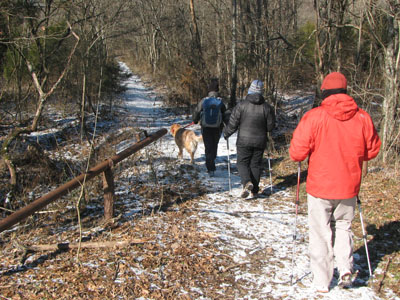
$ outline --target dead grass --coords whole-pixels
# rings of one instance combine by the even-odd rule
[[[143,297],[150,299],[197,299],[203,297],[211,299],[231,299],[246,295],[246,287],[235,280],[235,270],[245,267],[236,263],[230,256],[218,247],[218,240],[211,233],[199,232],[198,219],[194,207],[197,199],[205,193],[197,179],[196,171],[189,167],[179,167],[179,172],[174,172],[177,166],[175,161],[164,162],[169,166],[161,177],[142,180],[143,171],[139,162],[149,158],[132,156],[118,166],[119,173],[130,167],[132,174],[131,189],[116,202],[116,217],[113,223],[103,223],[103,199],[97,191],[101,191],[101,184],[94,180],[87,192],[81,213],[82,219],[83,241],[99,242],[110,241],[120,241],[143,238],[149,241],[121,248],[97,249],[82,249],[78,257],[76,250],[62,251],[29,252],[26,247],[32,245],[79,241],[79,231],[77,227],[77,214],[74,207],[77,191],[46,207],[46,211],[28,218],[16,231],[2,233],[0,241],[0,298],[13,299],[132,299]],[[364,179],[360,194],[365,225],[368,232],[368,246],[375,277],[369,284],[378,292],[383,292],[387,287],[400,296],[398,284],[400,277],[400,212],[398,174],[374,162],[370,167],[371,173]],[[294,196],[297,182],[297,165],[289,160],[285,147],[272,157],[274,186],[292,189]],[[111,145],[133,137],[133,130],[120,135],[110,134],[95,157],[99,161],[113,154]],[[357,215],[354,222],[355,252],[361,261],[365,261],[365,251],[359,219]],[[300,213],[306,215],[305,171],[307,167],[303,164]],[[140,212],[133,217],[125,215],[130,204],[140,202]],[[366,278],[368,269],[366,263],[360,275]],[[258,261],[256,252],[251,267],[256,269]],[[285,145],[290,141],[287,136],[282,138]],[[260,253],[261,258],[268,255],[269,247],[266,253]],[[162,182],[167,179],[168,185]]]
[[[381,272],[374,272],[375,276],[374,280],[372,284],[375,290],[380,292],[387,288],[391,289],[398,295],[400,295],[400,289],[398,283],[400,279],[400,196],[399,174],[387,169],[379,169],[379,167],[375,167],[375,171],[371,172],[364,178],[360,193],[360,198],[362,205],[362,212],[364,221],[364,225],[367,231],[368,248],[371,261],[372,269],[380,268]],[[360,222],[360,218],[356,218],[354,225],[355,236],[362,237],[362,230]],[[355,246],[360,256],[365,250],[362,239],[358,239]]]
[[[78,258],[76,250],[64,251],[27,252],[26,248],[33,244],[54,244],[63,241],[76,242],[79,238],[79,232],[70,228],[77,223],[74,210],[60,210],[52,214],[36,216],[27,222],[28,227],[22,227],[15,232],[2,235],[1,246],[1,274],[0,278],[1,296],[11,299],[115,299],[119,297],[125,299],[135,299],[141,297],[152,299],[194,299],[204,296],[213,299],[222,299],[221,286],[227,286],[222,294],[232,298],[234,294],[234,278],[232,270],[236,268],[231,257],[217,249],[216,237],[206,232],[198,232],[198,218],[192,217],[195,213],[191,208],[193,203],[191,195],[201,195],[202,191],[196,182],[185,181],[185,193],[179,192],[183,176],[171,176],[172,183],[160,189],[151,189],[146,182],[138,182],[132,185],[132,201],[143,199],[142,214],[126,219],[122,216],[125,212],[120,202],[117,206],[115,223],[102,224],[101,203],[91,202],[91,213],[83,211],[82,227],[84,234],[83,241],[99,242],[106,241],[119,241],[142,238],[149,241],[121,248],[95,249],[82,249]],[[162,205],[144,205],[164,198]],[[206,295],[199,293],[205,289]],[[178,203],[180,209],[175,209]],[[194,171],[188,168],[188,172]]]
[[[400,296],[400,289],[398,283],[400,279],[400,191],[399,179],[400,175],[394,170],[380,165],[379,161],[372,161],[369,166],[370,171],[363,180],[359,196],[361,201],[361,209],[364,223],[364,227],[367,233],[368,248],[372,269],[374,276],[373,280],[368,280],[369,284],[376,292],[381,293],[386,289],[390,289],[398,296]],[[297,182],[297,164],[293,162],[286,155],[275,157],[277,163],[274,167],[275,176],[274,183],[292,187],[294,196]],[[363,270],[357,275],[367,279],[369,275],[361,223],[358,209],[353,223],[354,241],[354,253],[360,257],[360,261],[363,261]],[[302,169],[302,180],[300,192],[300,213],[307,214],[306,195],[305,186],[306,166],[303,162]]]
[[[189,166],[181,168],[179,173],[167,171],[159,180],[168,179],[169,185],[161,183],[154,189],[154,182],[140,181],[140,169],[137,170],[137,181],[133,182],[131,191],[123,200],[129,202],[142,201],[142,213],[133,218],[124,218],[125,209],[121,202],[117,202],[115,223],[104,223],[102,219],[102,198],[92,198],[89,205],[82,208],[83,241],[97,242],[108,241],[121,241],[144,238],[148,241],[122,248],[96,249],[82,249],[78,257],[76,250],[31,253],[25,250],[31,245],[79,241],[76,211],[72,208],[67,208],[73,201],[74,194],[60,202],[49,205],[47,213],[31,216],[17,231],[3,234],[0,242],[1,264],[0,284],[2,297],[13,299],[114,299],[118,297],[129,299],[144,297],[151,299],[194,299],[202,297],[213,299],[233,299],[238,295],[246,296],[246,290],[234,279],[235,270],[245,267],[236,264],[230,256],[218,247],[218,240],[211,234],[199,231],[198,220],[193,209],[197,197],[201,197],[204,192],[197,181],[184,178],[196,178],[196,171]],[[388,288],[400,295],[397,283],[399,279],[399,228],[399,186],[393,173],[377,166],[371,166],[372,172],[364,180],[360,194],[365,224],[368,230],[368,246],[375,277],[369,284],[379,293]],[[295,190],[297,182],[297,165],[289,160],[283,152],[272,157],[274,185],[286,187]],[[355,252],[361,261],[366,259],[359,219],[354,220]],[[305,183],[302,181],[300,213],[306,215],[306,204]],[[127,168],[137,164],[136,160],[128,160],[123,167]],[[359,276],[368,276],[366,264]],[[176,165],[167,162],[172,170]],[[305,179],[305,164],[302,175]],[[186,190],[179,189],[183,184]],[[252,268],[258,268],[256,262]]]

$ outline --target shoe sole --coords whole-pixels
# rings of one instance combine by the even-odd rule
[[[350,282],[342,282],[338,284],[339,287],[344,289],[348,289],[352,287],[352,283]]]
[[[241,198],[247,198],[249,194],[249,191],[248,190],[244,190],[241,194]]]

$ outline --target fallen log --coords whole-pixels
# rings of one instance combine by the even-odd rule
[[[46,251],[66,250],[79,248],[83,249],[84,248],[100,248],[121,247],[125,247],[129,246],[133,244],[139,244],[151,241],[148,239],[131,239],[133,240],[119,241],[93,242],[71,243],[48,244],[40,245],[35,245],[27,246],[26,249],[33,252]]]

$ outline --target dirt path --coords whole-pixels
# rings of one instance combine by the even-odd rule
[[[24,246],[68,242],[77,243],[80,239],[80,230],[75,208],[75,196],[50,206],[29,220],[0,235],[0,299],[172,299],[176,300],[253,299],[398,299],[389,290],[378,296],[367,284],[365,257],[355,255],[355,269],[361,272],[356,276],[355,287],[348,290],[338,289],[336,279],[332,281],[331,292],[325,295],[317,294],[312,290],[307,251],[308,240],[304,201],[297,219],[297,235],[294,243],[294,194],[297,165],[289,162],[286,168],[287,179],[278,183],[275,169],[283,157],[271,158],[273,185],[272,187],[267,166],[262,178],[261,187],[265,194],[262,198],[245,200],[238,197],[241,187],[236,168],[235,134],[229,140],[232,192],[229,191],[228,160],[227,142],[221,138],[219,145],[216,176],[209,178],[204,165],[204,148],[201,144],[195,156],[196,164],[191,166],[186,152],[183,160],[177,160],[177,148],[171,135],[167,134],[157,142],[149,146],[115,168],[115,223],[103,224],[103,198],[88,193],[87,202],[81,212],[82,242],[88,241],[97,243],[119,241],[143,240],[144,242],[123,247],[86,249],[65,251],[26,252]],[[186,124],[191,122],[182,116],[167,113],[155,92],[145,86],[136,75],[127,82],[128,89],[123,107],[116,107],[113,134],[124,132],[131,137],[133,128],[138,127],[150,133],[169,126],[175,122]],[[64,149],[57,149],[57,155],[66,155],[72,147],[78,155],[84,152],[81,144],[66,144]],[[117,153],[133,143],[130,138],[112,146]],[[301,98],[296,98],[293,107],[287,102],[288,111],[296,114],[296,109],[301,109]],[[194,125],[191,129],[199,133],[199,127]],[[305,105],[309,105],[309,99],[304,98]]]
[[[234,262],[234,266],[231,270],[236,282],[236,290],[235,299],[312,299],[316,298],[333,299],[382,299],[367,286],[366,278],[356,277],[355,288],[346,290],[337,287],[337,279],[333,280],[330,293],[326,295],[321,295],[314,292],[311,283],[311,277],[307,252],[308,239],[307,232],[307,221],[304,212],[297,217],[297,233],[295,242],[293,242],[294,224],[295,219],[294,208],[294,195],[289,186],[278,188],[273,186],[271,195],[256,199],[244,200],[238,197],[240,192],[240,179],[237,175],[235,150],[236,134],[229,139],[229,156],[233,173],[231,177],[233,191],[229,192],[228,177],[228,157],[227,142],[221,138],[218,150],[216,177],[209,178],[204,165],[204,148],[201,144],[196,154],[196,165],[194,169],[200,183],[207,191],[206,195],[193,199],[193,207],[197,212],[199,231],[209,233],[216,237],[218,241],[216,247],[231,257]],[[161,148],[162,154],[172,159],[176,158],[177,150],[171,136],[165,137]],[[271,187],[268,169],[263,174],[261,189],[267,194],[271,194]],[[167,128],[174,122],[189,122],[182,119],[173,119],[165,115],[166,119],[158,117],[157,124],[165,124]],[[365,267],[364,257],[355,257],[355,269],[359,270]],[[293,102],[292,111],[302,109],[300,98],[296,98]],[[188,164],[188,157],[186,152],[183,161],[177,162],[184,166]],[[190,128],[200,134],[199,125]],[[305,98],[304,106],[310,105],[309,98]],[[297,165],[293,163],[293,173],[296,174]]]

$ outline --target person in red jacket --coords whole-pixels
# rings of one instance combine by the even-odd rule
[[[289,150],[290,158],[294,161],[300,162],[308,158],[308,172],[306,184],[308,207],[310,265],[313,276],[313,283],[318,292],[328,292],[333,275],[334,267],[334,258],[340,276],[338,285],[345,288],[350,287],[352,283],[351,276],[353,269],[353,245],[351,225],[355,212],[355,208],[362,177],[362,163],[376,157],[379,153],[381,142],[369,114],[357,106],[353,98],[347,94],[347,81],[344,75],[338,72],[333,72],[326,76],[321,86],[323,100],[320,106],[309,111],[303,116],[293,134]]]

